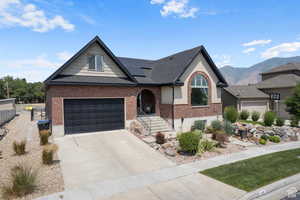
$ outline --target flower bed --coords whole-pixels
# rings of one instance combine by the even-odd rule
[[[208,151],[191,153],[183,152],[181,149],[178,138],[178,134],[174,132],[168,132],[162,133],[165,137],[165,144],[157,144],[155,135],[149,135],[141,126],[138,122],[133,122],[129,131],[149,145],[151,147],[167,157],[168,158],[178,164],[180,164],[206,159],[220,155],[229,154],[242,151],[248,149],[244,146],[239,144],[232,144],[228,138],[223,145],[217,145],[218,142],[212,139],[214,134],[207,133],[209,134],[202,133],[202,138],[199,140],[202,141],[206,140],[216,144],[212,150]]]

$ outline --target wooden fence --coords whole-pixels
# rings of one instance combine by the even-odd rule
[[[14,118],[16,114],[16,112],[15,99],[2,99],[4,100],[0,100],[0,127],[5,123]]]

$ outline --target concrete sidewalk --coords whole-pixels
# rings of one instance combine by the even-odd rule
[[[294,142],[269,146],[257,147],[252,147],[245,151],[216,157],[209,159],[172,167],[166,168],[145,173],[133,176],[124,177],[116,180],[102,181],[79,188],[65,191],[61,193],[51,195],[47,197],[38,198],[41,200],[60,200],[60,195],[64,195],[64,200],[74,200],[78,199],[95,200],[109,198],[120,193],[125,193],[131,190],[142,189],[149,186],[154,187],[154,185],[184,177],[191,176],[198,176],[198,172],[210,168],[246,159],[289,149],[300,148],[300,141]],[[220,193],[224,187],[218,187],[218,190],[210,189],[210,185],[205,184],[198,182],[198,188],[204,188],[212,193]],[[173,192],[172,188],[169,192]],[[236,194],[240,194],[239,190]],[[233,190],[237,191],[234,187]],[[220,200],[225,198],[219,198]]]

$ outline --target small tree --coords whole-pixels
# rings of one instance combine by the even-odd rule
[[[231,106],[227,107],[226,107],[224,111],[224,118],[232,123],[235,123],[237,121],[238,117],[238,112],[235,107]]]
[[[295,88],[293,93],[292,96],[288,97],[285,101],[286,107],[287,105],[286,111],[290,114],[294,116],[295,118],[300,119],[300,82]]]

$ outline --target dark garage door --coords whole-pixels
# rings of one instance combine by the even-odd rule
[[[124,129],[124,103],[123,99],[64,99],[64,114],[65,134],[69,134],[89,132],[102,131],[115,130],[120,129]]]

